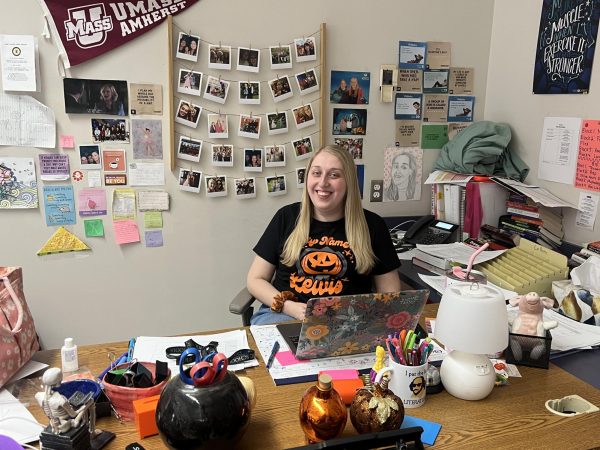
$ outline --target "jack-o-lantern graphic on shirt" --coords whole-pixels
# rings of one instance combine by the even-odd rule
[[[322,249],[310,249],[303,254],[300,260],[301,270],[307,275],[329,275],[338,276],[342,271],[346,269],[345,265],[345,261],[338,252],[335,252],[328,248]]]

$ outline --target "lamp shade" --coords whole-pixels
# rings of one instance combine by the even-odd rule
[[[491,354],[505,349],[508,345],[508,318],[505,300],[501,292],[496,289],[486,285],[471,284],[473,285],[462,285],[448,286],[443,294],[436,319],[435,330],[435,337],[453,350],[477,354]]]

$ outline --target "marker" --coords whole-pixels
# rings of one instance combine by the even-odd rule
[[[277,340],[274,344],[269,357],[266,367],[269,370],[274,360],[275,356],[278,351],[280,347],[280,345],[278,341]]]
[[[136,338],[131,338],[129,342],[127,355],[127,359],[126,361],[128,362],[132,360],[132,356],[133,354],[136,341]]]

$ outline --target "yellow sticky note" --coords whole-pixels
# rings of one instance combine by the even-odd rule
[[[158,211],[148,211],[144,213],[144,227],[148,229],[149,228],[163,228],[162,212]]]

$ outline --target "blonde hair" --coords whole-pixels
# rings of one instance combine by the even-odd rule
[[[322,152],[326,152],[338,158],[342,165],[343,176],[346,183],[346,192],[344,208],[346,238],[356,258],[356,269],[359,274],[368,274],[373,268],[377,259],[372,248],[369,230],[362,206],[356,171],[356,166],[349,153],[340,147],[328,145],[318,150],[310,159],[305,172],[305,178],[309,177],[310,169],[316,156]],[[291,266],[296,263],[301,250],[308,240],[311,220],[313,215],[313,206],[306,185],[302,195],[301,207],[295,227],[285,242],[281,257],[281,261],[284,265]]]

